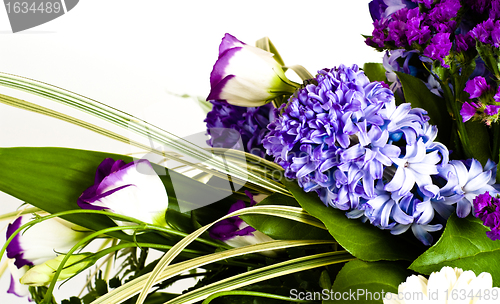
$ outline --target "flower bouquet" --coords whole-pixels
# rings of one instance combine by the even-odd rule
[[[2,251],[12,277],[10,293],[26,296],[37,303],[57,303],[52,293],[58,281],[66,281],[83,272],[87,274],[86,291],[61,301],[66,304],[99,303],[329,303],[333,301],[375,303],[499,303],[500,269],[500,185],[496,174],[500,153],[500,1],[450,0],[372,0],[369,5],[374,28],[365,43],[384,53],[383,63],[366,63],[363,67],[342,65],[323,69],[313,75],[300,65],[287,66],[268,37],[252,46],[227,33],[222,39],[210,79],[211,89],[205,102],[207,131],[183,139],[138,118],[78,94],[42,82],[4,73],[0,74],[0,84],[81,110],[136,134],[138,140],[41,105],[0,94],[0,102],[63,120],[141,149],[141,154],[127,155],[63,148],[39,148],[21,147],[0,149],[0,190],[28,203],[16,213],[2,216],[11,219]],[[198,281],[182,292],[165,291],[169,285],[194,276]],[[176,166],[164,166],[166,159],[176,161]],[[114,272],[111,266],[114,260],[119,262]],[[291,73],[302,80],[293,82]],[[101,245],[93,250],[96,239]]]

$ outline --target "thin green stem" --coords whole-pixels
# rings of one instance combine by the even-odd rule
[[[213,294],[205,299],[202,303],[203,304],[207,304],[209,303],[216,298],[223,296],[251,296],[267,298],[286,301],[286,302],[305,303],[315,303],[312,301],[296,299],[292,299],[291,297],[287,297],[279,295],[272,294],[260,292],[246,291],[222,291],[224,292],[220,292]]]
[[[8,245],[16,235],[25,229],[30,227],[36,224],[49,219],[66,215],[83,213],[86,214],[100,214],[108,216],[112,216],[119,219],[144,225],[143,230],[147,230],[156,231],[179,236],[184,237],[188,236],[189,234],[168,228],[158,226],[144,223],[134,218],[105,211],[84,209],[79,209],[77,210],[70,210],[62,212],[56,213],[33,220],[23,225],[16,230],[7,240],[0,252],[0,256],[4,256],[3,255]],[[200,238],[198,238],[197,241],[209,245],[216,247],[231,248],[224,244]]]

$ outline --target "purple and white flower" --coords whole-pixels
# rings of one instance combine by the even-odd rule
[[[168,205],[168,196],[165,188],[161,180],[154,170],[148,160],[143,159],[127,164],[121,160],[115,161],[110,158],[106,158],[97,168],[94,185],[85,190],[78,199],[78,204],[82,209],[107,210],[114,213],[135,218],[146,223],[165,226],[165,215]],[[116,219],[115,222],[120,225],[130,225]]]
[[[473,205],[473,200],[479,195],[488,191],[490,194],[495,195],[500,193],[495,187],[499,187],[495,185],[496,171],[496,166],[494,162],[488,161],[483,170],[481,163],[473,158],[466,161],[452,160],[446,165],[442,166],[439,170],[440,175],[448,181],[446,188],[441,190],[441,194],[444,199],[443,203],[450,204],[457,203],[457,213],[458,217],[463,218],[467,216],[471,212]]]
[[[298,85],[287,79],[281,66],[273,57],[274,55],[259,48],[248,45],[240,41],[230,34],[226,34],[223,39],[219,47],[219,57],[212,70],[210,77],[211,91],[206,100],[225,100],[229,103],[234,105],[246,107],[253,107],[260,106],[279,96],[292,94],[297,89]]]
[[[54,258],[60,253],[64,253],[68,251],[81,240],[91,233],[84,228],[61,219],[57,218],[53,218],[41,222],[22,232],[17,234],[9,244],[7,248],[7,258],[16,259],[14,263],[19,269],[26,265],[29,266],[37,265]],[[19,217],[11,224],[9,224],[7,231],[7,238],[9,238],[17,229],[31,220],[31,215],[24,215]]]
[[[13,294],[19,297],[24,297],[30,295],[29,291],[29,287],[20,283],[21,278],[28,270],[30,266],[26,265],[20,268],[14,265],[15,259],[8,259],[8,268],[11,274],[10,286],[7,293]]]

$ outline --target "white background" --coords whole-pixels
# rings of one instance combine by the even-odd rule
[[[83,0],[71,11],[59,18],[35,28],[12,34],[4,7],[0,5],[0,71],[32,78],[76,92],[147,120],[180,136],[204,131],[204,114],[193,99],[179,98],[170,93],[207,97],[209,90],[209,75],[218,55],[218,44],[227,31],[246,43],[252,44],[261,37],[269,36],[287,65],[301,64],[314,74],[319,69],[354,63],[361,65],[365,62],[381,62],[382,55],[364,44],[363,34],[371,34],[372,26],[367,1],[358,0],[290,1],[263,0],[234,1]],[[107,151],[126,154],[134,149],[70,124],[0,104],[0,147],[29,146],[55,146]],[[39,103],[67,113],[76,113],[81,119],[87,117],[50,102],[44,102],[41,98],[0,87],[0,93]],[[0,281],[0,303],[28,303],[24,300],[6,294],[9,276],[7,272]],[[15,210],[21,202],[0,192],[1,214]],[[66,283],[59,292],[58,301],[78,292],[81,287]],[[0,222],[0,229],[5,227],[6,222]]]

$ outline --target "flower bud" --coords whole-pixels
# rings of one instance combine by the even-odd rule
[[[65,256],[66,255],[60,255],[55,258],[44,263],[33,267],[26,272],[20,279],[21,284],[32,286],[44,286],[50,284],[54,276],[54,275]],[[91,259],[81,262],[80,261],[92,254],[90,253],[83,253],[81,254],[71,255],[67,261],[58,278],[57,281],[68,279],[96,262]]]

